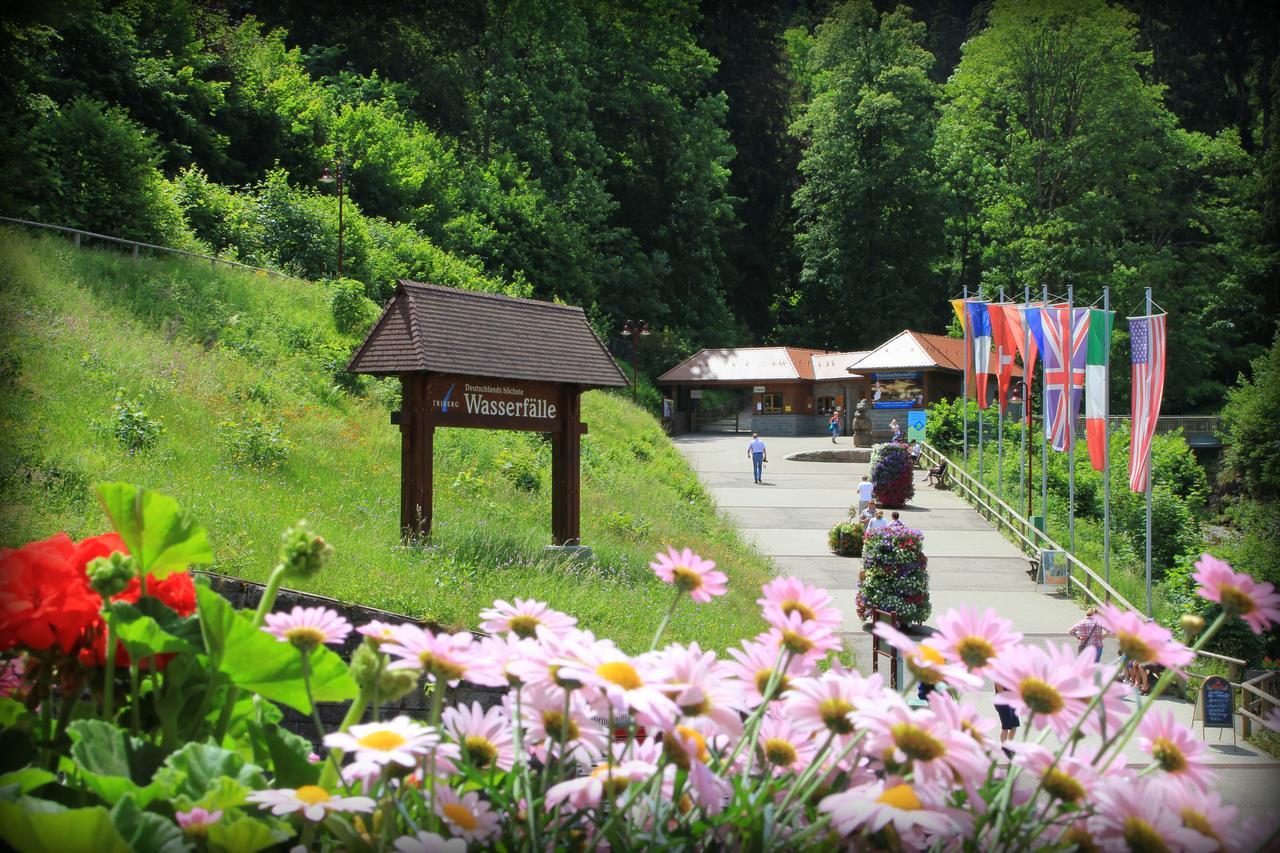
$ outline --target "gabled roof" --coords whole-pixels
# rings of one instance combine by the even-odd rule
[[[584,312],[578,307],[400,280],[394,296],[348,364],[349,372],[382,375],[427,371],[491,377],[577,384],[592,387],[623,387],[629,383],[587,321]]]
[[[762,381],[814,380],[813,356],[824,353],[820,350],[781,346],[775,347],[752,347],[703,349],[664,373],[657,381],[663,384],[710,382],[746,383]]]
[[[893,370],[937,368],[963,373],[964,369],[965,345],[963,340],[945,336],[906,330],[897,335],[859,360],[849,365],[849,369],[862,373]],[[994,347],[991,356],[991,368],[994,373],[998,366]],[[1021,368],[1015,364],[1013,375],[1021,375]]]
[[[813,368],[814,378],[818,381],[857,378],[861,378],[858,374],[849,372],[848,366],[868,355],[869,351],[860,351],[840,352],[816,354],[811,357]]]

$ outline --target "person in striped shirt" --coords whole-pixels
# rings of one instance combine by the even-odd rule
[[[1103,650],[1103,640],[1113,635],[1096,621],[1097,607],[1090,607],[1086,612],[1085,617],[1074,625],[1067,633],[1079,640],[1078,652],[1082,652],[1088,647],[1093,647],[1096,661],[1100,661]]]

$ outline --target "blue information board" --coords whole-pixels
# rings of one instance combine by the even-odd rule
[[[908,440],[915,440],[923,443],[926,439],[926,411],[914,411],[907,412],[907,436]]]

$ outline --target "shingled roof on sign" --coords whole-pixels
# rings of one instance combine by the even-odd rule
[[[578,307],[401,280],[394,296],[347,366],[352,373],[387,375],[427,371],[489,377],[567,383],[591,387],[623,387],[629,383],[587,321],[583,310]]]

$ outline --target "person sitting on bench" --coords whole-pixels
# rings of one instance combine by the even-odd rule
[[[936,487],[942,485],[945,481],[948,464],[948,460],[944,459],[936,466],[932,467],[928,470],[927,481]]]

